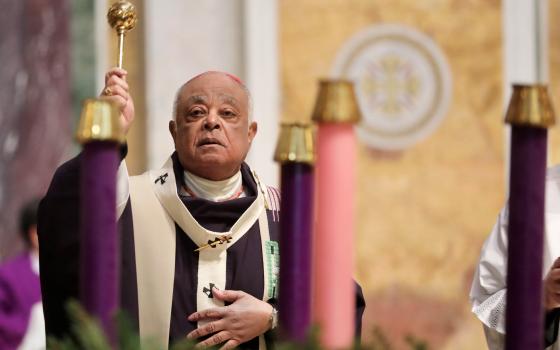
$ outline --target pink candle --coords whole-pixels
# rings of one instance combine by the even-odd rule
[[[354,212],[356,145],[353,123],[360,118],[351,83],[343,81],[322,81],[313,119],[318,122],[316,175],[316,198],[317,218],[313,240],[314,244],[313,269],[313,320],[320,328],[320,341],[322,346],[328,349],[339,349],[351,347],[354,338],[355,326],[355,289],[352,278],[354,270]]]
[[[352,124],[326,124],[319,126],[318,135],[317,186],[317,211],[318,217],[314,240],[315,244],[314,255],[314,295],[313,312],[314,318],[320,327],[322,344],[328,348],[346,348],[352,345],[355,326],[355,293],[352,278],[353,271],[354,249],[354,211],[355,139]]]

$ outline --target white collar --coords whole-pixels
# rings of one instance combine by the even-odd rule
[[[209,180],[195,175],[187,171],[184,171],[184,181],[189,193],[189,194],[215,202],[227,200],[233,197],[242,190],[242,179],[241,172],[239,171],[231,177],[225,180],[215,181]]]

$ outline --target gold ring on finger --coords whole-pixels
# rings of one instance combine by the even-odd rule
[[[107,96],[111,96],[112,94],[112,89],[110,87],[106,87],[103,91],[103,94]]]

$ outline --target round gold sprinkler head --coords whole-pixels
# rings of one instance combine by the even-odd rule
[[[137,17],[136,10],[134,6],[130,1],[120,0],[112,5],[107,13],[107,17],[108,21],[112,28],[116,30],[118,34],[123,34],[134,28],[137,21]]]

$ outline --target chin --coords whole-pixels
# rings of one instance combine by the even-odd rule
[[[199,157],[199,163],[203,164],[214,165],[218,165],[225,164],[228,162],[222,156],[215,154],[206,154],[204,155]]]

